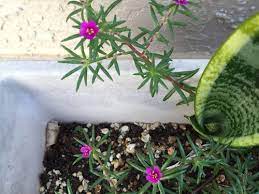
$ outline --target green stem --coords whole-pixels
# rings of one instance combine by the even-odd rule
[[[112,182],[111,178],[112,179],[110,175],[109,170],[106,169],[108,169],[104,163],[103,165],[103,163],[100,159],[98,154],[97,153],[95,158],[100,165],[102,170],[105,172],[104,174],[106,178],[105,178],[109,183],[113,190],[115,194],[117,194],[117,188],[116,190],[117,186]]]
[[[161,21],[159,25],[157,26],[159,26],[159,30],[149,38],[149,42],[146,47],[143,51],[142,54],[145,54],[148,49],[154,41],[155,39],[158,35],[160,31],[167,22],[169,18],[174,12],[174,15],[177,9],[177,6],[175,5],[173,5],[169,10],[165,16],[161,18],[163,19],[159,20]]]

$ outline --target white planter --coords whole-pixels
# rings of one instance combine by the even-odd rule
[[[157,121],[164,122],[186,122],[183,115],[191,115],[193,111],[193,107],[182,106],[176,107],[177,98],[172,99],[167,102],[163,102],[164,91],[154,98],[151,97],[147,88],[137,91],[136,88],[141,81],[131,74],[136,70],[130,67],[132,62],[128,60],[119,61],[122,67],[121,77],[116,76],[114,71],[114,82],[107,80],[104,83],[97,80],[97,83],[86,88],[83,85],[78,93],[75,92],[75,83],[76,75],[64,81],[59,80],[63,75],[73,67],[51,61],[4,61],[0,62],[0,151],[0,189],[2,194],[33,194],[38,193],[38,177],[42,169],[42,162],[45,144],[45,128],[48,121],[53,119],[65,121],[100,122],[119,122],[132,121],[153,122]],[[208,61],[209,60],[174,60],[174,66],[179,70],[189,70],[200,67],[201,71],[191,80],[195,84]]]

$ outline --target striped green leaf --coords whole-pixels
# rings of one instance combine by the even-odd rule
[[[243,23],[229,38],[218,50],[210,61],[201,78],[198,87],[195,102],[195,117],[190,118],[196,130],[202,134],[213,138],[217,141],[225,144],[229,144],[234,147],[242,147],[259,145],[259,24],[259,14],[253,16]]]

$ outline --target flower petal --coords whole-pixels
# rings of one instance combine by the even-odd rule
[[[97,25],[95,21],[91,20],[87,23],[88,28],[89,27],[96,27]]]
[[[151,167],[147,167],[149,168],[146,168],[146,172],[144,172],[148,175],[151,175],[153,170]]]

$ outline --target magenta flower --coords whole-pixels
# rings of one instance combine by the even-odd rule
[[[177,5],[186,5],[190,2],[188,0],[174,0]]]
[[[96,21],[91,21],[87,22],[85,21],[81,23],[80,31],[80,35],[87,39],[91,40],[94,39],[97,35],[99,31],[99,28],[95,22]]]
[[[90,155],[92,151],[92,147],[88,145],[85,145],[80,148],[80,152],[82,153],[82,157],[84,158],[88,158]]]
[[[155,167],[148,167],[146,170],[146,180],[154,184],[157,184],[159,182],[163,175],[161,172],[160,168],[157,166],[153,166]]]

